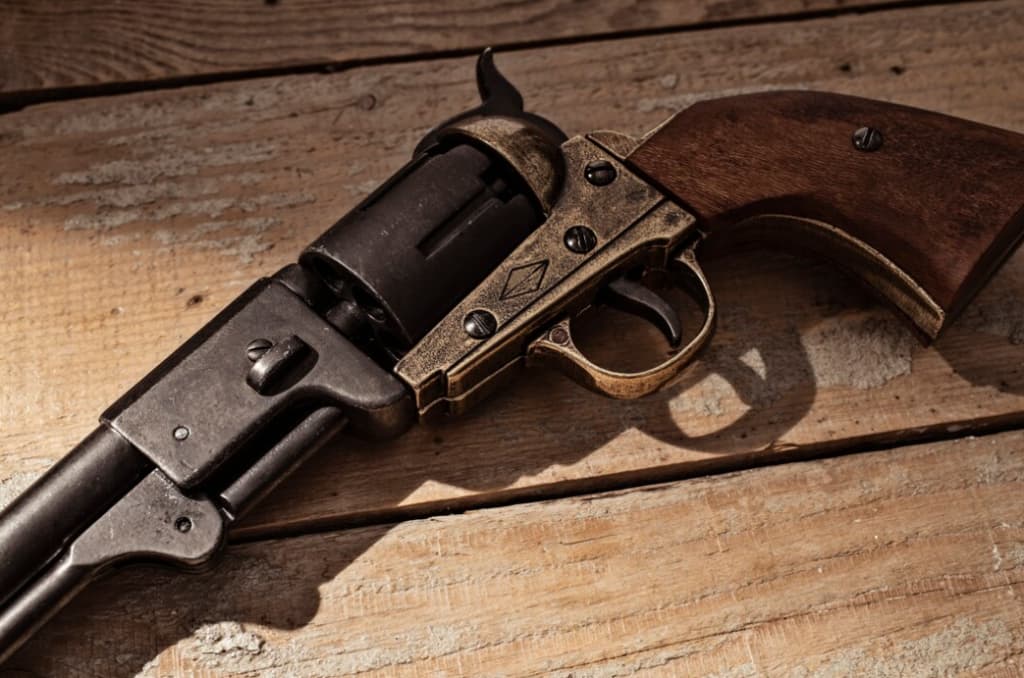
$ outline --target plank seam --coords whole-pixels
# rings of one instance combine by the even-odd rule
[[[367,67],[460,58],[478,54],[487,44],[448,50],[438,50],[415,54],[384,56],[232,71],[148,80],[136,80],[35,90],[18,90],[0,94],[0,115],[17,112],[33,105],[70,101],[86,98],[103,97],[291,75],[334,73]],[[601,32],[578,36],[508,42],[491,46],[501,53],[583,44],[590,42],[650,37],[674,33],[683,34],[751,26],[801,22],[855,15],[864,15],[900,10],[940,6],[991,3],[995,0],[895,0],[877,5],[846,7],[779,14],[619,31]]]
[[[680,467],[661,467],[621,473],[595,478],[581,479],[491,493],[486,498],[469,497],[461,501],[428,502],[417,505],[359,514],[317,519],[280,526],[268,526],[247,530],[243,527],[229,536],[230,543],[237,544],[283,539],[368,527],[390,527],[405,521],[464,514],[468,512],[617,492],[658,491],[662,485],[699,478],[708,478],[791,464],[881,452],[894,452],[917,445],[948,442],[973,437],[985,438],[1024,429],[1024,419],[1020,413],[962,425],[953,424],[908,435],[897,434],[875,438],[847,440],[838,445],[821,445],[808,449],[795,448],[769,456],[762,456],[756,452],[714,461],[716,465],[691,463]]]

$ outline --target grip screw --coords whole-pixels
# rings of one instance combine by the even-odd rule
[[[494,334],[497,328],[497,321],[494,315],[486,310],[478,309],[470,312],[465,316],[463,323],[465,332],[471,337],[475,339],[484,339],[488,338]]]
[[[879,149],[883,143],[883,137],[880,131],[871,127],[863,127],[856,130],[853,135],[853,145],[858,150],[866,152],[872,152]]]
[[[172,435],[175,440],[181,442],[185,440],[189,437],[190,433],[189,429],[185,426],[177,426],[173,431]]]
[[[605,160],[600,160],[589,163],[585,169],[584,175],[587,181],[593,185],[598,187],[605,186],[611,183],[616,179],[617,175],[615,167],[609,162]]]

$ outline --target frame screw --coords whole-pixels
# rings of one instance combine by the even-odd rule
[[[181,533],[187,533],[192,529],[193,525],[192,521],[187,516],[182,516],[176,520],[174,525],[176,530]]]
[[[469,312],[465,317],[463,323],[465,332],[471,337],[475,339],[485,339],[493,335],[497,328],[497,321],[494,315],[486,310],[479,309]]]
[[[871,127],[862,127],[855,131],[852,139],[854,147],[858,150],[866,152],[872,152],[877,150],[883,145],[883,137],[880,131]]]
[[[564,243],[570,251],[580,254],[584,254],[591,251],[597,245],[597,236],[592,230],[584,226],[574,226],[566,231],[564,237]]]
[[[614,166],[609,162],[605,160],[600,160],[589,163],[585,169],[584,175],[587,181],[595,186],[605,186],[613,182],[617,176],[617,172]]]
[[[246,349],[247,358],[252,362],[258,361],[274,344],[270,341],[263,338],[259,338],[250,342]]]
[[[189,437],[190,433],[189,429],[185,426],[177,426],[173,431],[173,436],[175,440],[180,442],[185,440]]]

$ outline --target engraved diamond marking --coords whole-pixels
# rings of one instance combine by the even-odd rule
[[[548,260],[539,260],[513,268],[509,273],[499,299],[504,300],[532,293],[539,289],[549,264]]]

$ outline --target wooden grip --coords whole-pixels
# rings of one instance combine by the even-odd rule
[[[701,102],[677,114],[628,155],[628,164],[694,212],[709,232],[708,245],[712,252],[749,242],[819,253],[850,269],[901,309],[930,340],[938,335],[1018,244],[1024,228],[1024,135],[930,112],[856,97],[813,92],[769,92]],[[861,139],[870,150],[860,150],[854,140],[856,131],[871,127],[879,136]]]

